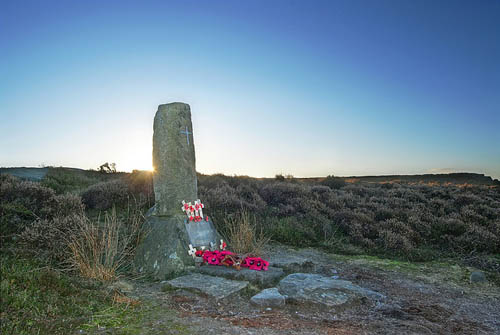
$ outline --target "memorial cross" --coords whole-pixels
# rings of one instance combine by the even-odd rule
[[[188,131],[188,127],[186,126],[184,131],[180,131],[181,134],[186,134],[187,142],[188,146],[189,144],[189,135],[193,133]]]
[[[189,244],[189,249],[188,253],[190,256],[195,257],[196,251],[197,251],[196,248],[193,248],[192,244]]]

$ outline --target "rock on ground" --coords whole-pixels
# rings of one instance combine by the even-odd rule
[[[307,302],[329,306],[337,306],[353,302],[362,298],[368,298],[378,300],[385,298],[382,294],[366,289],[351,283],[350,281],[336,279],[316,274],[294,273],[281,280],[277,288],[281,294],[285,295],[287,299],[298,302]]]
[[[200,274],[190,274],[167,281],[167,288],[174,288],[189,289],[201,292],[217,299],[217,300],[225,298],[247,287],[249,283],[246,281],[236,281],[223,278]]]
[[[285,305],[285,297],[279,293],[278,288],[269,288],[265,289],[256,295],[251,298],[250,301],[252,304],[257,305],[263,307],[277,307]]]
[[[243,280],[248,281],[258,286],[266,288],[274,286],[285,274],[282,269],[274,267],[269,267],[267,271],[257,271],[243,268],[239,271],[234,268],[223,266],[212,266],[208,265],[197,268],[197,271],[204,274],[223,277],[236,280]]]
[[[486,276],[485,276],[484,272],[480,271],[472,271],[470,275],[470,283],[483,283],[487,282]]]
[[[291,248],[281,247],[277,248],[272,248],[266,252],[263,258],[269,261],[271,266],[281,268],[288,273],[297,272],[317,272],[321,268],[326,266],[327,268],[331,261],[325,254],[314,249],[309,248],[307,249],[296,250]]]

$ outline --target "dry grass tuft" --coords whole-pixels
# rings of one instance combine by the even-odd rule
[[[250,215],[247,210],[225,219],[226,237],[233,252],[240,254],[244,254],[261,255],[264,247],[268,243],[270,239],[264,235],[262,229],[258,229],[255,217]]]
[[[117,291],[115,291],[113,295],[113,299],[112,300],[114,304],[126,305],[127,307],[132,306],[130,307],[134,307],[140,304],[140,302],[139,300],[128,297],[122,293]]]
[[[86,219],[78,222],[78,226],[75,233],[69,237],[68,245],[71,252],[70,262],[71,266],[79,270],[82,276],[99,280],[108,281],[116,278],[118,269],[128,264],[133,254],[140,236],[142,227],[142,216],[139,212],[129,216],[128,222],[117,217],[115,209],[113,209],[110,214],[106,213],[102,224],[97,220],[96,222]]]

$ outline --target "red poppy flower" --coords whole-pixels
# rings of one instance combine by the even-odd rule
[[[208,258],[208,264],[215,265],[219,265],[221,259],[220,259],[218,254],[214,252],[213,252],[211,256],[209,257]]]
[[[249,267],[249,257],[246,257],[241,263],[241,267]]]
[[[203,257],[202,255],[203,259],[204,262],[208,262],[209,258],[210,258],[214,255],[213,254],[211,251],[207,250],[205,252],[204,250]]]

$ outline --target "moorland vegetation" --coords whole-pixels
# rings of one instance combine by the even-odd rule
[[[248,241],[233,239],[243,232],[257,243],[270,240],[296,247],[315,247],[347,255],[367,255],[418,262],[447,258],[500,274],[500,188],[493,185],[446,185],[397,182],[373,183],[350,183],[334,176],[318,179],[297,179],[290,176],[265,179],[218,175],[198,175],[199,195],[220,232],[243,248]],[[140,241],[145,212],[154,204],[152,177],[150,172],[115,173],[52,168],[41,182],[26,181],[4,174],[0,175],[0,224],[2,268],[1,295],[1,333],[30,333],[37,332],[64,333],[67,329],[88,324],[88,320],[105,310],[108,318],[99,322],[120,322],[128,310],[116,302],[124,300],[102,289],[99,283],[128,272],[134,249]],[[248,227],[238,226],[238,222],[246,222]]]

